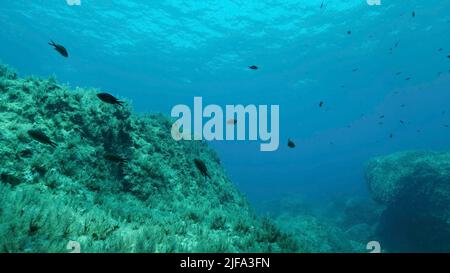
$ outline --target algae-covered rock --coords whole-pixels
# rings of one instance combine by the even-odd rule
[[[395,251],[450,251],[450,152],[402,152],[383,157],[375,158],[368,164],[366,172],[369,188],[375,200],[382,203],[386,206],[379,227],[379,232],[385,240],[388,247]]]
[[[378,211],[370,211],[373,208],[372,203],[368,202],[364,199],[358,201],[349,197],[343,198],[345,205],[343,208],[334,205],[329,208],[319,208],[309,205],[305,201],[302,197],[297,194],[292,194],[273,200],[269,200],[262,202],[259,206],[265,214],[273,219],[280,229],[292,235],[296,240],[299,247],[299,252],[328,253],[341,253],[366,252],[366,245],[372,238],[374,218],[373,215]],[[361,225],[357,228],[353,226]]]
[[[361,238],[350,237],[354,234],[348,235],[338,227],[331,223],[322,220],[311,215],[299,215],[295,216],[289,215],[281,215],[274,220],[280,227],[284,231],[294,236],[301,252],[312,253],[346,253],[365,252],[365,244],[368,241],[357,241]]]
[[[368,163],[366,175],[373,198],[377,201],[383,203],[388,203],[396,199],[396,197],[412,185],[418,182],[423,183],[429,183],[429,180],[442,180],[444,186],[448,184],[450,176],[450,152],[428,152],[412,151],[410,152],[402,152],[383,157],[375,158]]]
[[[121,106],[107,104],[96,98],[97,90],[79,88],[72,90],[57,83],[54,79],[20,78],[4,66],[0,67],[0,252],[68,252],[67,245],[71,240],[80,243],[82,252],[274,252],[298,250],[295,241],[273,225],[254,216],[245,199],[236,189],[227,177],[216,154],[201,142],[173,140],[170,133],[171,121],[161,115],[138,116],[133,114],[129,105]],[[48,145],[30,137],[29,130],[38,130],[56,144]],[[201,159],[208,168],[209,178],[201,174],[194,164],[194,159]]]

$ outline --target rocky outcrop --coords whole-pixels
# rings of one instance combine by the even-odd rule
[[[450,152],[402,152],[371,160],[367,166],[366,175],[370,191],[374,199],[386,206],[379,225],[378,232],[387,247],[394,251],[431,252],[450,252]]]
[[[80,243],[82,252],[266,252],[298,251],[297,246],[293,239],[282,232],[270,222],[261,220],[252,213],[245,199],[228,179],[217,155],[203,143],[190,141],[174,141],[170,135],[171,121],[161,115],[138,116],[132,113],[129,104],[123,107],[102,102],[95,95],[101,91],[79,88],[72,90],[58,84],[54,79],[18,78],[16,74],[4,66],[0,67],[0,252],[68,252],[67,245],[71,240]],[[29,130],[37,130],[47,136],[55,145],[47,145],[30,136]],[[208,169],[209,179],[201,174],[194,164],[194,159],[201,159]]]

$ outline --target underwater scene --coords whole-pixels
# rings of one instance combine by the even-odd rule
[[[450,0],[151,0],[16,0],[0,2],[0,253],[372,253],[450,252]]]

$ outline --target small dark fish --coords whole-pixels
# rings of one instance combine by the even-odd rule
[[[227,124],[232,125],[236,125],[237,124],[237,120],[233,118],[229,119],[227,122]]]
[[[115,105],[120,105],[121,107],[124,102],[119,100],[113,96],[107,93],[100,93],[96,95],[98,96],[97,97],[104,102],[107,103]]]
[[[393,134],[389,134],[391,135],[388,137],[393,138]]]
[[[404,121],[402,120],[399,121],[401,122],[399,123],[404,124]]]
[[[294,142],[290,139],[288,139],[288,147],[291,148],[295,148],[296,146]]]
[[[122,157],[115,154],[110,153],[106,153],[105,155],[104,153],[104,158],[109,161],[117,163],[124,164],[128,162],[128,160]]]
[[[321,101],[320,100],[319,107],[323,107],[324,103],[325,102]]]
[[[404,104],[403,103],[400,107],[404,108],[406,105]]]
[[[39,130],[29,130],[28,133],[31,138],[41,143],[52,146],[54,148],[58,146],[58,145],[49,138],[46,134]]]
[[[443,125],[444,127],[449,128],[449,126],[450,125],[447,124]]]
[[[55,43],[51,40],[49,44],[49,45],[53,46],[55,50],[63,56],[67,58],[69,56],[68,53],[68,52],[64,46],[60,45]]]
[[[249,69],[254,70],[258,70],[259,69],[258,66],[254,65],[250,66],[249,65]]]
[[[405,78],[406,81],[408,81],[412,78],[410,77]]]
[[[351,35],[352,31],[350,30],[348,30],[347,33],[349,35]]]
[[[394,46],[395,47],[397,48],[399,44],[399,42],[396,42]]]
[[[438,50],[439,52],[443,51],[443,48],[439,48]]]
[[[355,72],[359,70],[359,68],[355,68],[354,70],[353,68],[353,72]]]
[[[386,116],[382,115],[378,118],[382,119]]]
[[[209,174],[208,175],[208,170],[205,163],[202,160],[198,159],[194,159],[194,161],[195,165],[200,172],[205,178],[206,180],[206,177],[211,178]]]
[[[415,17],[416,15],[415,11],[412,12],[412,17]]]
[[[403,73],[401,72],[397,72],[396,75],[397,76],[401,75]]]
[[[320,8],[322,9],[324,6],[324,1],[322,1]]]
[[[448,55],[447,58],[450,58],[450,55]]]

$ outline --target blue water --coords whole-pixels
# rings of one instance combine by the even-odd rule
[[[21,75],[55,76],[59,81],[73,86],[95,87],[131,101],[136,113],[162,112],[168,115],[175,104],[192,105],[194,96],[202,96],[205,104],[280,104],[280,149],[275,152],[260,152],[258,142],[212,142],[233,182],[254,202],[295,193],[311,201],[321,203],[336,195],[365,195],[364,164],[371,157],[409,149],[448,149],[450,142],[450,129],[444,126],[450,123],[450,11],[449,0],[381,0],[381,6],[368,6],[365,0],[327,1],[321,9],[322,0],[232,0],[185,1],[81,0],[81,6],[69,6],[65,0],[17,0],[0,2],[0,59],[18,70]],[[50,38],[69,49],[70,58],[64,59],[47,45]],[[286,144],[289,137],[298,145],[295,149],[289,149]],[[249,65],[257,65],[260,69],[256,71],[248,70]],[[324,102],[322,109],[318,106],[320,101]]]

